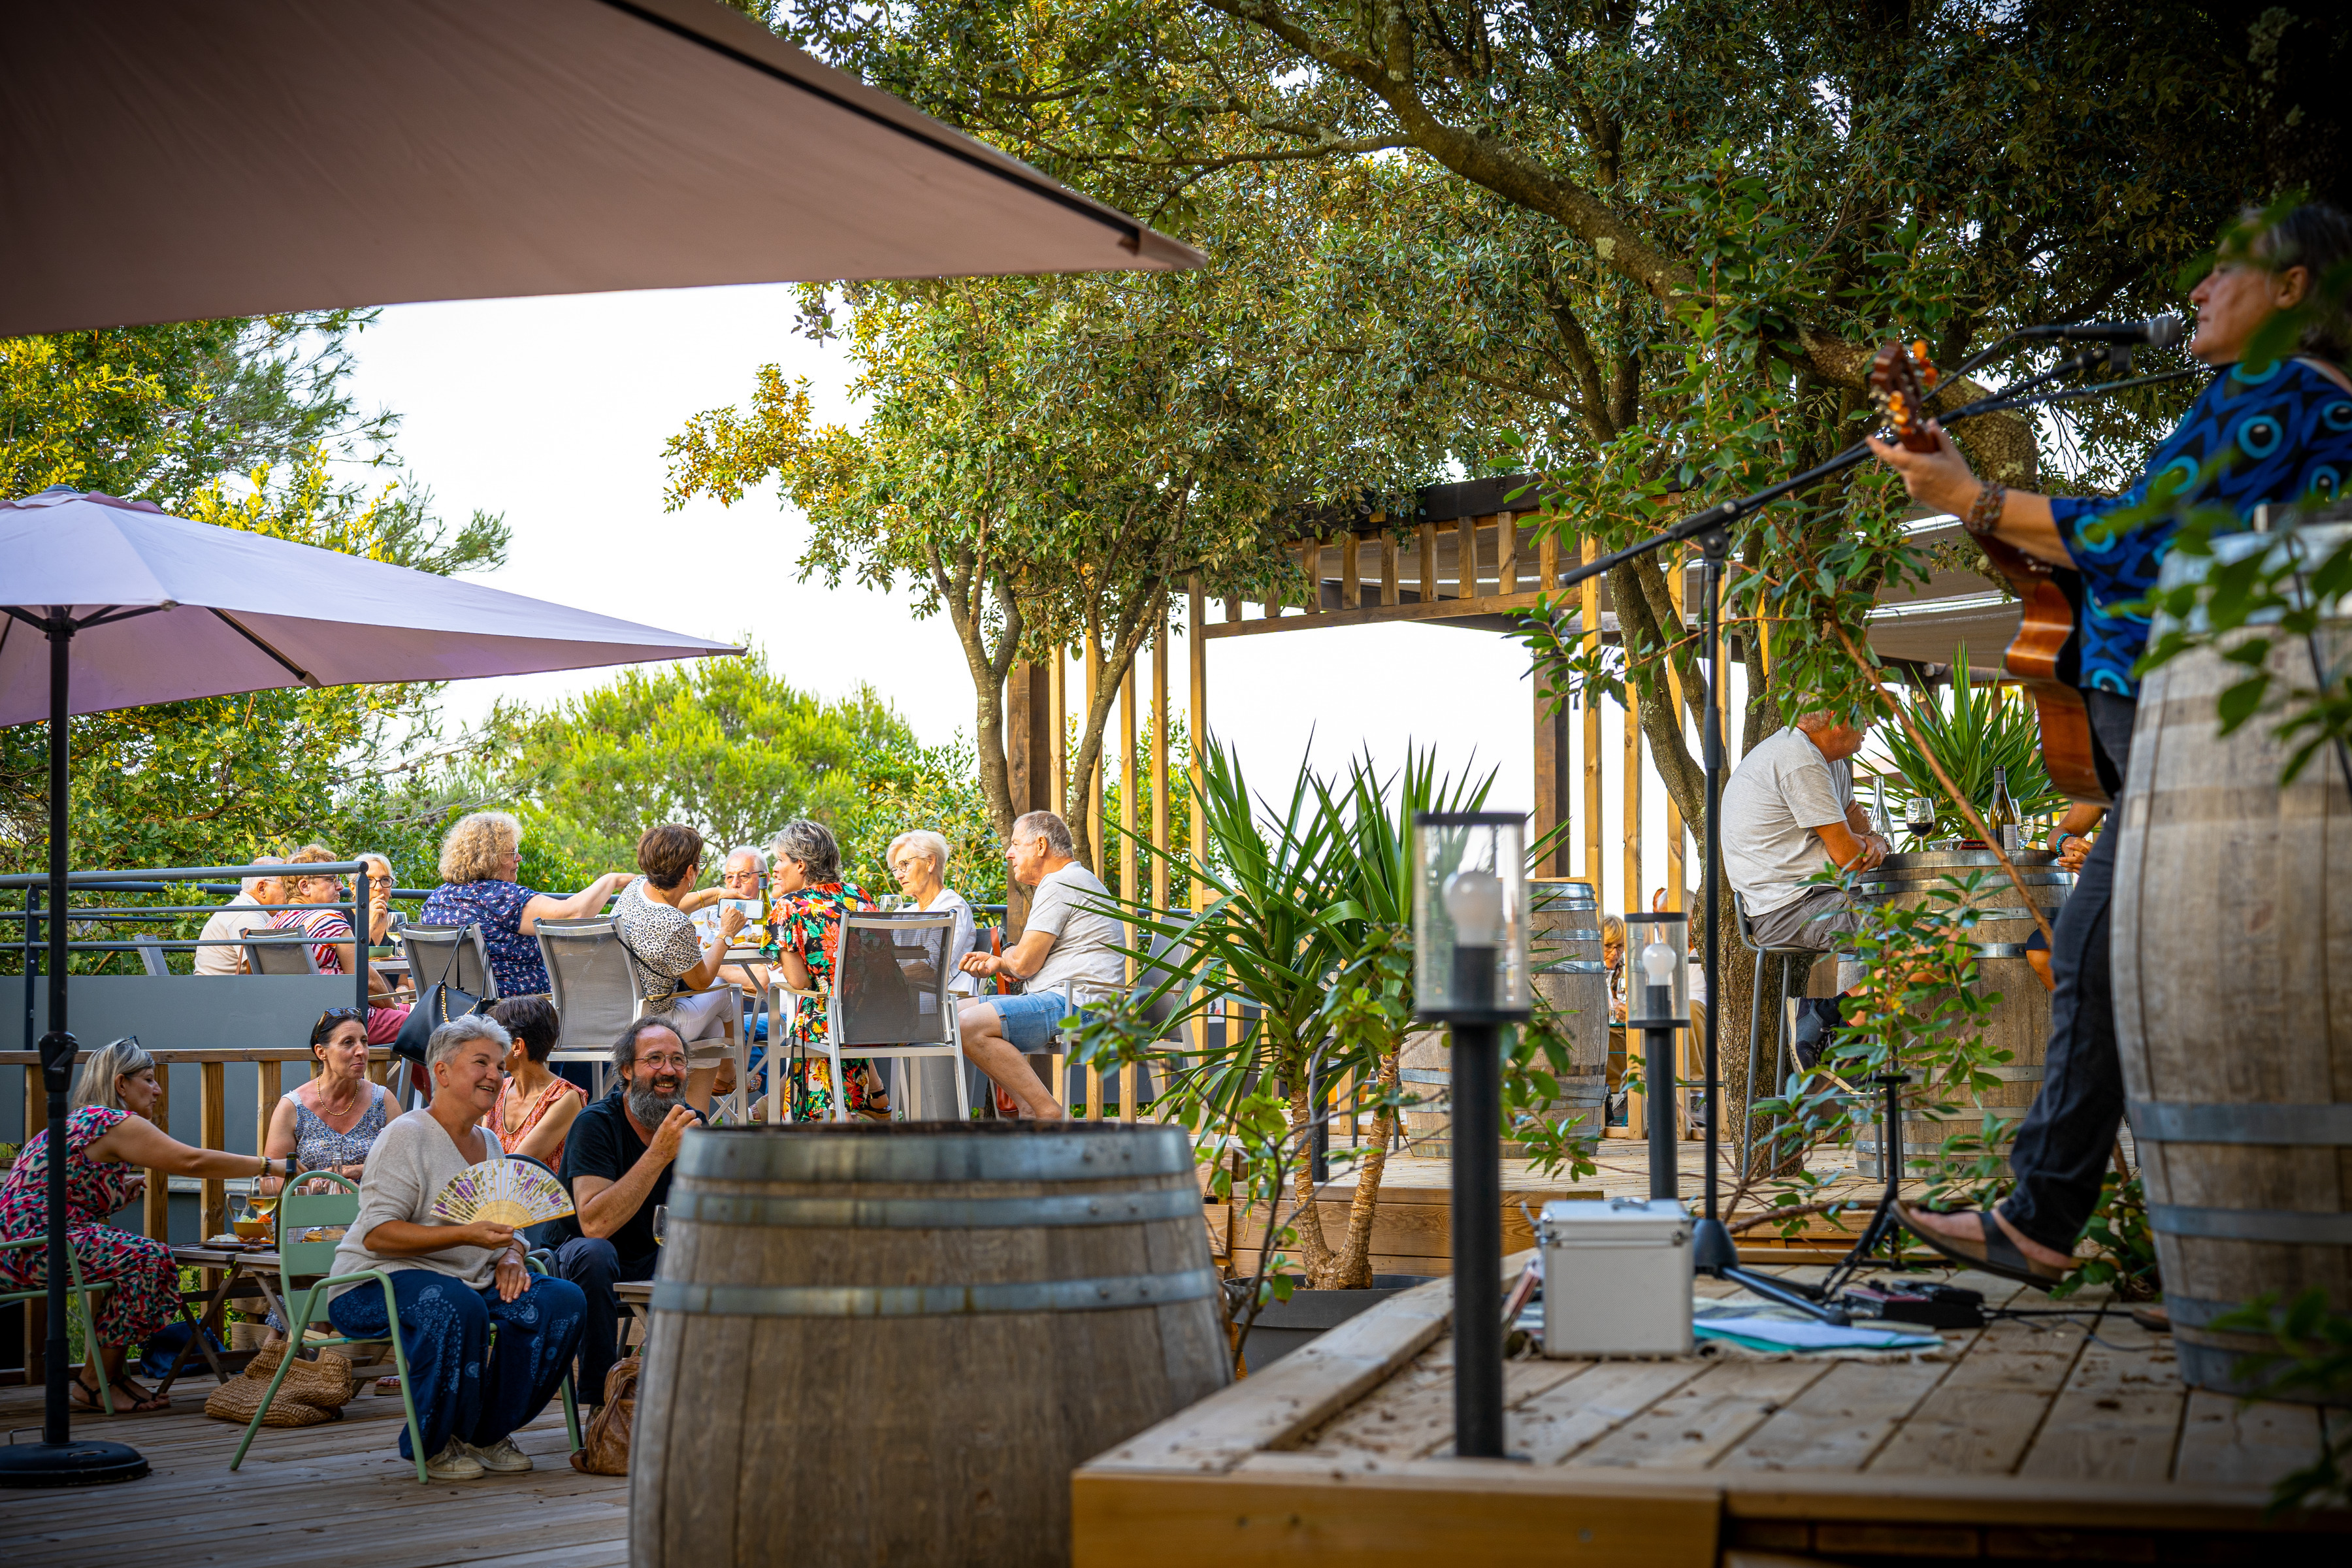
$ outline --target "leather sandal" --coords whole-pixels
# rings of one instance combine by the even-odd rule
[[[1916,1222],[1912,1205],[1897,1204],[1897,1214],[1915,1237],[1948,1260],[2046,1291],[2067,1277],[2065,1270],[2050,1268],[2027,1257],[2011,1241],[1990,1211],[1975,1211],[1979,1226],[1979,1237],[1962,1239],[1943,1235]]]

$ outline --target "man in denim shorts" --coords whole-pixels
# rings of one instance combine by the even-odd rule
[[[1022,938],[1002,954],[973,952],[961,961],[964,971],[976,975],[1006,977],[1024,984],[1022,994],[981,997],[962,1005],[959,1017],[965,1056],[1013,1096],[1025,1117],[1049,1120],[1063,1117],[1062,1107],[1025,1058],[1048,1052],[1060,1024],[1077,1010],[1076,994],[1124,988],[1123,925],[1110,911],[1111,900],[1107,886],[1077,861],[1067,825],[1055,814],[1039,810],[1020,816],[1014,824],[1005,854],[1012,879],[1034,890]]]

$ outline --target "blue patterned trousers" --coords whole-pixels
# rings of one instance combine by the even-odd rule
[[[535,1417],[560,1388],[579,1344],[586,1300],[579,1288],[566,1280],[535,1276],[513,1302],[501,1301],[495,1288],[478,1291],[447,1276],[423,1269],[390,1269],[411,1394],[429,1458],[438,1453],[453,1435],[480,1447],[494,1444]],[[333,1299],[328,1315],[337,1331],[354,1339],[384,1337],[387,1328],[382,1288],[365,1281]],[[414,1458],[404,1424],[398,1445],[404,1458]]]

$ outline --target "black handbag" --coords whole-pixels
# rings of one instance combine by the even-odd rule
[[[423,989],[403,1025],[392,1048],[397,1057],[422,1067],[426,1060],[426,1047],[435,1029],[457,1018],[485,1011],[488,1005],[483,999],[451,984],[449,978],[458,962],[458,951],[453,950],[438,982]]]

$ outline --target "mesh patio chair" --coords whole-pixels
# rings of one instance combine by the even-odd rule
[[[419,993],[446,978],[447,983],[489,1004],[501,999],[487,953],[487,945],[478,922],[457,927],[406,923],[396,931],[409,965],[410,979]]]
[[[833,1072],[835,1121],[848,1119],[843,1058],[916,1062],[942,1058],[960,1070],[962,1058],[956,998],[948,990],[955,973],[946,960],[956,923],[951,912],[904,911],[847,911],[843,917],[836,982],[827,999],[827,1053]],[[971,1100],[965,1073],[951,1071],[957,1121],[971,1120]],[[920,1075],[908,1070],[898,1076],[911,1085]]]
[[[267,936],[249,933],[245,939],[248,970],[255,975],[306,975],[319,973],[311,939],[305,935]]]
[[[142,961],[145,974],[151,977],[168,977],[171,973],[160,939],[153,936],[142,934],[132,937]]]
[[[612,1041],[644,1011],[645,999],[638,973],[610,915],[572,920],[537,921],[535,927],[559,1020],[560,1040],[548,1060],[588,1064],[593,1068],[597,1097],[608,1092]],[[729,1044],[735,1058],[737,1087],[728,1098],[735,1120],[747,1121],[751,1099],[740,987],[722,985],[735,999],[726,1011]]]

